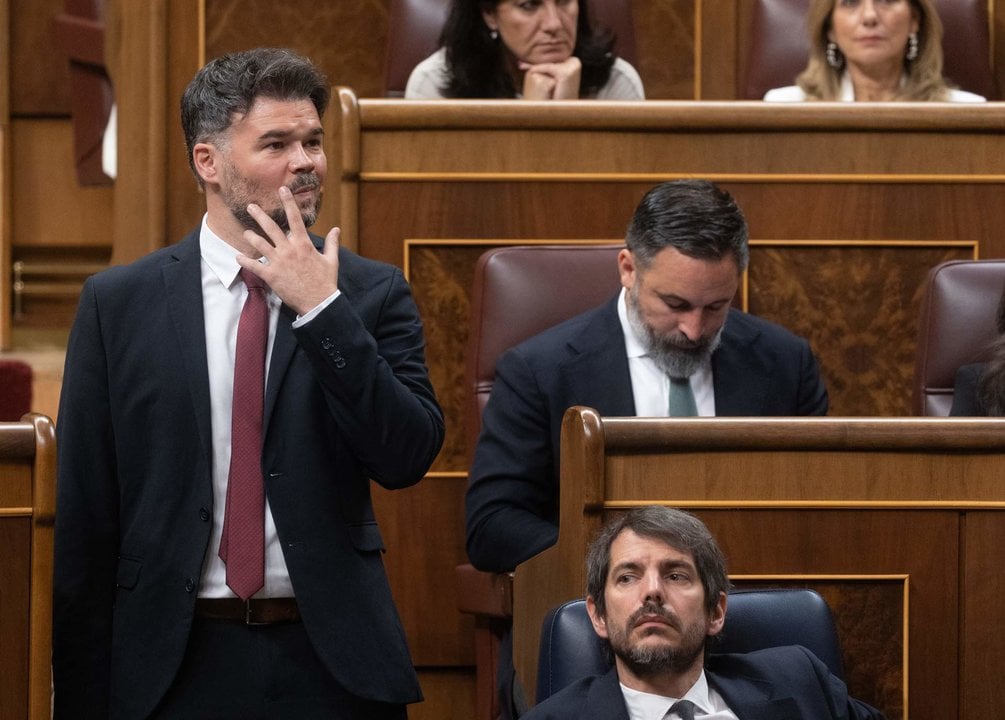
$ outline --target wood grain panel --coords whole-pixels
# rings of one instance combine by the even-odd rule
[[[958,534],[957,519],[953,514],[877,512],[864,515],[840,511],[722,511],[698,511],[722,546],[732,574],[779,574],[810,575],[828,573],[855,576],[865,574],[897,574],[907,576],[910,594],[906,606],[902,581],[871,581],[867,578],[831,582],[830,586],[810,580],[803,584],[819,589],[831,607],[839,630],[847,681],[851,694],[881,709],[890,719],[904,717],[904,691],[914,698],[931,693],[913,684],[923,677],[953,676],[956,667],[952,659],[960,648],[956,624],[960,559],[957,545],[945,540]],[[956,688],[950,688],[936,700],[939,710],[932,709],[934,716],[951,716],[957,702]],[[908,639],[902,633],[909,613],[912,631]],[[941,598],[940,602],[914,602],[917,596]],[[912,677],[905,677],[905,661],[908,652]],[[937,634],[927,631],[931,627],[941,628]]]
[[[476,717],[473,677],[469,669],[420,668],[418,674],[425,700],[421,703],[408,707],[408,720],[468,720]]]
[[[11,113],[16,116],[70,116],[70,87],[68,59],[56,45],[56,40],[51,24],[55,15],[63,11],[64,0],[14,0],[18,10],[10,14],[10,54],[12,66],[18,70],[9,77],[11,93]],[[9,79],[5,74],[4,81]]]
[[[350,84],[361,97],[379,97],[383,91],[384,56],[387,39],[387,0],[366,0],[348,3],[331,2],[311,4],[309,14],[300,3],[278,3],[271,0],[205,0],[206,14],[206,57],[210,59],[230,52],[262,46],[277,46],[288,47],[312,59],[334,84]]]
[[[0,653],[0,707],[5,718],[28,718],[28,697],[29,599],[30,579],[31,531],[30,518],[0,517],[0,547],[4,548],[0,563],[0,635],[3,639],[3,649]]]
[[[484,244],[447,246],[418,244],[410,247],[407,259],[408,276],[425,329],[427,363],[431,379],[445,417],[446,435],[444,445],[433,467],[433,471],[449,471],[466,472],[471,449],[464,443],[467,436],[464,401],[469,391],[463,380],[468,339],[470,296],[474,266],[480,254],[492,245]]]
[[[649,0],[643,3],[636,0],[632,5],[633,18],[638,56],[637,69],[643,82],[647,99],[678,99],[683,100],[695,98],[695,5],[702,0]]]
[[[780,323],[809,340],[818,357],[831,398],[830,414],[837,416],[910,416],[917,327],[925,278],[930,268],[945,260],[974,258],[974,246],[919,245],[908,243],[889,247],[878,243],[858,246],[821,241],[811,246],[761,243],[752,248],[748,279],[750,312]]]
[[[472,617],[458,612],[454,573],[455,566],[466,562],[463,525],[456,520],[463,517],[463,501],[466,477],[433,475],[409,489],[389,491],[374,487],[375,509],[388,550],[384,558],[394,597],[405,628],[414,662],[420,666],[473,665],[474,647],[471,632],[473,625]]]
[[[1005,575],[1002,571],[1002,549],[1005,545],[1005,530],[993,512],[973,512],[967,514],[962,527],[962,540],[965,551],[960,591],[964,598],[962,628],[969,641],[960,649],[964,667],[976,669],[1005,667],[1005,645],[1001,640],[1005,633],[1005,623],[994,610],[1000,606],[1005,588]],[[1005,701],[1005,686],[999,682],[964,682],[959,689],[961,700],[960,718],[993,717],[1000,714]]]

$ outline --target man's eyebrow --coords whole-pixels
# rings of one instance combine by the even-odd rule
[[[290,136],[294,131],[280,128],[276,128],[267,131],[259,136],[259,140],[278,139],[284,139]],[[324,132],[323,127],[319,126],[311,129],[308,133],[309,137],[323,136]]]

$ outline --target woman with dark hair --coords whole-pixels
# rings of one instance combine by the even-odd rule
[[[520,98],[536,100],[585,98],[631,100],[644,99],[643,87],[637,72],[630,64],[612,54],[613,38],[608,34],[599,33],[591,26],[587,2],[576,0],[453,0],[440,40],[442,48],[415,67],[408,80],[404,97],[415,99],[457,98]]]
[[[997,311],[996,319],[999,335],[990,348],[990,360],[986,363],[969,364],[959,368],[955,377],[953,402],[950,413],[951,416],[1005,416],[1005,291],[1003,291]]]
[[[949,87],[943,77],[942,24],[932,0],[810,0],[807,19],[810,36],[810,55],[807,67],[796,79],[796,85],[769,90],[763,99],[769,101],[929,101],[980,102],[986,100],[982,96]]]

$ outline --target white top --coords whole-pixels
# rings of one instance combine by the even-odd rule
[[[404,98],[409,99],[444,99],[443,89],[450,80],[446,65],[446,48],[441,48],[419,63],[413,70],[407,81]],[[644,91],[640,76],[632,65],[620,58],[615,58],[608,81],[597,93],[594,99],[609,100],[644,100]]]
[[[203,566],[199,597],[208,598],[235,597],[234,593],[226,584],[226,566],[218,555],[226,506],[226,496],[229,477],[234,371],[238,322],[248,291],[245,283],[238,278],[240,267],[236,258],[240,253],[211,230],[204,215],[200,233],[201,277],[211,408],[213,513],[210,540]],[[265,503],[265,583],[254,597],[293,597],[294,592],[267,496]],[[266,359],[266,378],[269,370],[281,303],[280,298],[270,289],[266,299],[270,314]],[[292,326],[299,327],[308,322],[339,296],[339,290],[303,316],[298,316]]]
[[[799,102],[806,101],[806,93],[798,86],[794,85],[769,90],[763,97],[763,101],[776,102]],[[949,88],[948,102],[987,102],[985,97],[962,90]],[[854,86],[848,73],[844,73],[842,77],[841,89],[839,101],[854,101]]]
[[[642,340],[635,333],[627,318],[626,291],[623,287],[618,302],[618,312],[625,340],[636,415],[640,417],[667,417],[669,412],[669,377],[648,354]],[[715,417],[715,403],[711,362],[706,362],[689,380],[695,400],[698,417]]]
[[[624,697],[630,720],[663,720],[667,717],[671,720],[678,720],[678,714],[667,715],[670,708],[678,699],[690,700],[696,707],[696,717],[702,720],[739,720],[719,693],[709,685],[703,669],[697,681],[682,698],[671,698],[634,690],[621,683],[621,689]]]
[[[231,429],[234,370],[238,321],[248,292],[246,285],[237,277],[240,269],[236,259],[239,252],[211,231],[204,216],[200,236],[203,306],[211,404],[213,515],[210,540],[203,568],[199,597],[235,597],[226,583],[226,566],[218,555],[225,511],[231,449]],[[255,597],[292,597],[294,593],[267,497],[265,515],[265,584]],[[278,321],[281,301],[270,289],[267,299],[269,311],[269,328],[266,361],[267,374]]]

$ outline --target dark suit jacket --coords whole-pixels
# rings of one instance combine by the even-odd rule
[[[605,416],[635,416],[635,409],[626,349],[615,297],[609,302],[550,329],[504,353],[497,362],[495,378],[473,460],[467,497],[467,554],[475,566],[486,571],[507,571],[556,542],[559,472],[556,459],[562,418],[568,408],[577,404],[592,407]],[[738,311],[731,311],[712,361],[716,416],[785,416],[824,415],[828,409],[827,394],[808,343],[779,326]]]
[[[866,704],[849,697],[844,683],[830,673],[825,665],[806,649],[798,646],[787,646],[742,654],[710,656],[706,672],[709,684],[717,690],[740,720],[882,720],[884,715]],[[523,716],[522,720],[630,720],[616,671],[613,667],[606,675],[587,678],[570,685],[544,701]]]
[[[980,399],[978,392],[978,385],[985,366],[984,362],[960,367],[955,377],[953,401],[949,416],[987,416],[987,411]]]
[[[109,269],[86,281],[68,346],[58,425],[59,475],[55,537],[54,662],[57,716],[66,717],[142,718],[152,711],[176,675],[188,640],[212,518],[210,398],[203,313],[198,232],[129,266]],[[400,270],[341,250],[339,279],[342,295],[305,326],[292,330],[293,311],[281,308],[267,384],[262,465],[266,488],[306,631],[332,676],[351,693],[384,702],[407,703],[422,698],[380,558],[384,548],[371,505],[369,477],[388,489],[410,486],[422,478],[443,443],[443,420],[427,375],[421,322]]]

